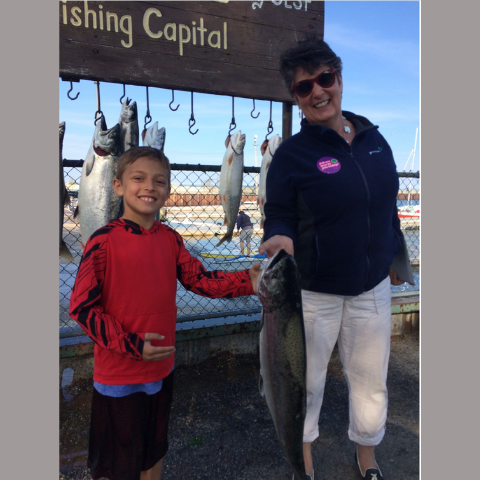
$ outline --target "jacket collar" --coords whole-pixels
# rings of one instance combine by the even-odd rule
[[[147,235],[155,233],[159,229],[162,224],[158,221],[155,221],[152,227],[148,230],[144,228],[140,225],[130,220],[126,220],[122,218],[118,219],[124,227],[127,232],[138,235]]]
[[[371,123],[367,118],[353,113],[348,111],[342,111],[343,116],[348,120],[354,124],[356,131],[356,135],[366,130],[374,128],[378,128],[378,126]],[[301,131],[312,136],[316,137],[325,135],[329,136],[333,134],[338,135],[333,129],[319,125],[310,125],[304,117],[301,122]]]

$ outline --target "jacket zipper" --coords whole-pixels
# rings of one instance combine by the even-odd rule
[[[352,149],[353,142],[355,141],[355,137],[352,141],[352,144],[348,144],[345,140],[346,145],[344,147],[347,152],[350,156],[352,160],[357,168],[360,174],[364,184],[367,196],[367,212],[366,216],[367,226],[367,237],[366,260],[367,268],[364,283],[364,290],[366,291],[371,266],[371,262],[369,256],[369,251],[371,243],[371,221],[369,212],[371,199],[368,184],[365,177],[364,173],[361,167],[356,160],[353,154]],[[363,134],[364,130],[359,134]]]

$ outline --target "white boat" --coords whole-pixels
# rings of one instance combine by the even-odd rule
[[[409,204],[404,206],[398,207],[398,217],[401,218],[419,218],[420,216],[420,206],[418,205],[411,205]]]
[[[408,188],[407,205],[404,205],[398,208],[398,218],[420,218],[420,205],[415,205],[411,204],[412,185],[411,178]],[[405,172],[411,157],[412,161],[410,171],[413,171],[414,165],[416,148],[418,133],[418,127],[416,131],[414,148],[412,150],[408,158],[403,171]]]

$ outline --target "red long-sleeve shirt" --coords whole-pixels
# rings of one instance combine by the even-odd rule
[[[174,356],[158,362],[143,362],[142,357],[145,333],[158,333],[164,336],[164,340],[150,342],[155,346],[170,346],[175,344],[176,304],[177,278],[186,289],[203,296],[214,298],[222,297],[229,298],[254,294],[247,270],[236,272],[207,271],[200,262],[187,251],[179,233],[157,221],[148,231],[132,221],[120,219],[113,221],[96,231],[88,240],[78,270],[70,301],[70,315],[95,342],[94,381],[107,384],[128,384],[153,382],[166,377],[173,367]]]

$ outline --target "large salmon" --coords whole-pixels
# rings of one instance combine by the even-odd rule
[[[143,146],[146,146],[158,149],[162,151],[164,150],[165,141],[166,135],[166,131],[164,127],[158,129],[158,122],[155,122],[150,128],[142,130],[142,140]]]
[[[117,196],[113,188],[113,180],[116,174],[116,165],[122,148],[120,142],[120,127],[118,123],[108,130],[103,115],[96,124],[93,141],[86,156],[82,171],[78,195],[78,205],[75,213],[75,217],[79,216],[82,241],[84,246],[92,233],[112,220],[120,217],[121,197]]]
[[[227,137],[225,144],[227,148],[223,160],[221,168],[219,192],[222,206],[224,210],[225,216],[224,224],[227,225],[227,231],[224,237],[218,242],[217,247],[226,241],[231,242],[241,201],[242,193],[244,158],[243,150],[244,150],[246,136],[239,131],[232,135]]]
[[[73,262],[73,257],[63,239],[63,229],[64,211],[64,207],[70,203],[70,199],[65,184],[63,169],[63,142],[65,130],[65,122],[59,123],[59,150],[60,164],[59,187],[59,255],[69,261]]]
[[[264,207],[266,200],[266,180],[268,169],[271,163],[273,155],[280,144],[282,140],[278,134],[267,140],[265,140],[261,146],[262,160],[260,174],[259,187],[258,185],[257,203],[259,206],[261,214],[261,221],[260,226],[263,230],[265,218]]]
[[[280,249],[267,263],[261,273],[258,283],[258,296],[262,304],[261,330],[259,342],[260,348],[260,391],[265,397],[282,450],[294,471],[296,479],[307,480],[303,455],[303,432],[306,409],[306,363],[305,336],[302,307],[300,279],[296,263],[293,257]]]

